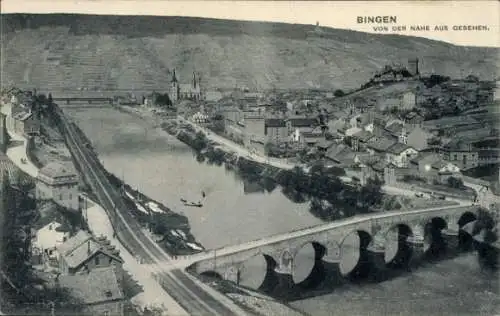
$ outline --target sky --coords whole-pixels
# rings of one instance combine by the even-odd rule
[[[418,36],[449,42],[458,45],[500,47],[500,2],[495,0],[479,1],[208,1],[122,0],[118,1],[112,0],[1,0],[1,13],[73,13],[96,14],[185,16],[254,21],[262,21],[307,24],[319,24],[324,26],[375,33],[381,33],[373,29],[376,24],[357,24],[357,16],[396,16],[397,23],[388,25],[389,33]],[[474,31],[453,30],[453,26],[484,25],[488,30]],[[421,26],[428,25],[431,30],[410,30],[410,26]],[[406,26],[406,30],[392,30],[392,26]],[[446,26],[448,30],[434,30],[437,25]]]

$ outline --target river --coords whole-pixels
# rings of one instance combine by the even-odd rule
[[[308,212],[308,204],[296,204],[286,198],[278,188],[271,193],[246,193],[244,184],[233,172],[221,167],[198,163],[190,148],[165,132],[138,117],[109,107],[80,109],[63,106],[64,111],[75,120],[92,142],[105,168],[145,194],[188,217],[193,235],[208,249],[244,242],[272,235],[323,223]],[[475,256],[471,254],[435,264],[429,264],[413,273],[404,275],[378,284],[354,285],[345,285],[329,294],[293,302],[292,306],[311,315],[493,315],[494,308],[498,305],[498,276],[481,272]],[[181,197],[191,201],[203,201],[204,208],[188,208],[180,201]],[[344,263],[346,271],[353,268],[358,258],[358,253],[353,252],[351,258]],[[351,243],[355,248],[359,241],[355,237]],[[201,196],[201,190],[208,194],[204,200]]]
[[[72,117],[91,141],[106,169],[124,180],[128,184],[175,211],[188,217],[192,233],[201,244],[208,249],[245,242],[256,239],[293,230],[321,224],[321,220],[313,216],[309,211],[308,203],[298,204],[291,202],[278,188],[270,193],[247,193],[253,191],[238,178],[235,173],[220,166],[197,162],[192,151],[189,147],[159,128],[153,128],[150,123],[135,116],[109,107],[87,108],[62,107],[65,113]],[[200,201],[205,205],[201,208],[183,206],[180,198],[196,202]],[[206,199],[201,196],[202,190],[206,193]]]

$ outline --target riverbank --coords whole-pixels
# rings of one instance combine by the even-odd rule
[[[198,253],[206,249],[199,243],[191,233],[189,223],[187,217],[181,214],[176,213],[161,203],[147,196],[136,189],[134,189],[119,178],[101,166],[110,182],[120,193],[132,214],[144,228],[148,230],[163,249],[171,255],[189,255]],[[85,139],[88,145],[87,147],[91,148],[91,142],[78,126],[76,128],[77,132]],[[87,192],[91,197],[93,192]]]
[[[376,212],[408,208],[412,209],[453,205],[458,203],[451,201],[444,201],[409,198],[405,196],[397,196],[385,194],[381,190],[382,182],[375,180],[363,185],[355,182],[351,184],[342,182],[339,177],[345,177],[346,173],[344,169],[336,167],[327,168],[319,164],[312,166],[308,172],[299,167],[291,169],[284,169],[262,163],[257,162],[252,159],[225,150],[215,142],[211,141],[201,132],[196,132],[192,126],[175,120],[164,121],[160,126],[163,130],[182,141],[192,148],[198,162],[219,165],[231,170],[244,181],[248,181],[256,186],[255,190],[263,192],[271,192],[279,187],[285,196],[295,203],[310,202],[309,212],[324,221],[331,221],[356,215],[361,213]]]

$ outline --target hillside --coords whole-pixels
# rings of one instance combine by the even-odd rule
[[[358,87],[382,67],[393,62],[405,63],[409,57],[420,57],[422,71],[428,73],[432,71],[454,77],[460,76],[462,68],[466,75],[470,69],[485,79],[496,78],[499,49],[458,47],[450,44],[421,38],[392,35],[376,35],[339,29],[323,28],[321,36],[314,32],[315,26],[175,17],[69,15],[55,14],[41,15],[5,14],[1,18],[3,34],[2,44],[2,84],[14,84],[54,90],[86,88],[92,90],[132,90],[165,89],[169,82],[171,69],[175,68],[181,82],[189,81],[194,70],[201,74],[203,86],[210,88],[231,88],[244,86],[250,88],[303,88],[346,89]]]

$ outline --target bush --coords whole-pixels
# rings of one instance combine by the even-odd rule
[[[452,188],[462,188],[464,187],[463,180],[459,178],[453,177],[449,177],[447,180],[447,184]]]
[[[345,95],[344,91],[340,89],[338,89],[334,91],[334,96],[337,97],[341,97]]]

